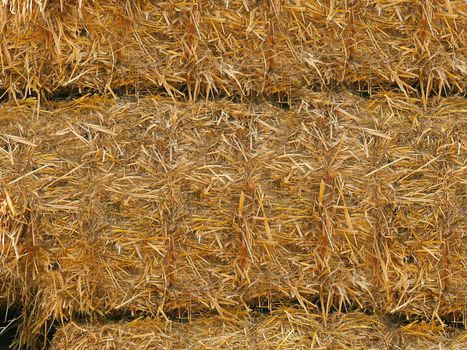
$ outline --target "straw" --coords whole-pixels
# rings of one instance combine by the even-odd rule
[[[344,85],[363,92],[396,88],[408,95],[420,95],[426,106],[428,97],[434,94],[443,95],[455,92],[465,93],[467,6],[463,0],[447,1],[333,1],[257,1],[249,0],[215,1],[205,0],[192,2],[180,1],[155,2],[145,1],[30,1],[4,1],[0,9],[2,44],[0,50],[0,89],[9,95],[19,97],[34,94],[55,98],[65,91],[81,92],[86,91],[120,95],[132,91],[164,91],[172,95],[189,97],[248,96],[283,94],[289,95],[324,86]]]
[[[21,344],[31,344],[55,322],[74,320],[77,316],[104,317],[117,313],[166,317],[213,311],[228,319],[232,311],[247,312],[261,304],[266,307],[279,300],[294,300],[306,311],[319,314],[325,323],[332,312],[356,309],[442,323],[465,324],[466,249],[464,232],[465,122],[466,101],[461,97],[431,98],[425,107],[421,101],[393,92],[379,93],[368,99],[344,92],[311,92],[291,102],[290,110],[260,99],[255,103],[237,103],[225,100],[199,103],[177,102],[160,96],[107,100],[100,97],[85,97],[69,102],[55,102],[39,110],[34,99],[21,104],[4,103],[1,107],[2,221],[2,263],[20,282],[24,316]]]
[[[466,346],[465,332],[422,322],[416,322],[401,326],[391,326],[384,317],[370,316],[360,313],[334,314],[326,324],[319,316],[306,314],[302,310],[291,307],[284,307],[275,311],[270,315],[258,315],[238,324],[219,317],[200,318],[186,324],[155,319],[139,319],[129,322],[107,323],[71,323],[59,329],[52,342],[52,349],[111,349],[115,348],[136,349],[298,349],[433,349],[459,350]]]

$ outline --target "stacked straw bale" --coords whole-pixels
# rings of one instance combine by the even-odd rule
[[[467,317],[466,162],[467,1],[461,0],[373,0],[353,1],[270,0],[194,1],[1,0],[0,5],[0,99],[38,95],[38,99],[11,100],[0,103],[0,310],[21,307],[21,312],[0,325],[22,323],[13,346],[33,349],[46,343],[50,328],[61,325],[52,342],[52,349],[210,349],[214,348],[253,349],[466,349],[465,325]],[[43,98],[55,100],[71,96],[76,99],[43,103]],[[130,92],[142,97],[116,97]],[[413,320],[402,325],[401,318]]]
[[[346,314],[332,314],[326,322],[318,316],[308,314],[301,309],[289,307],[280,309],[269,315],[264,315],[239,322],[217,317],[195,320],[187,324],[151,319],[139,319],[129,322],[98,324],[83,324],[71,323],[59,329],[52,342],[52,350],[65,349],[75,350],[94,349],[127,349],[131,350],[152,349],[301,349],[366,349],[425,349],[462,350],[467,346],[466,334],[454,329],[449,329],[421,322],[414,322],[404,326],[392,327],[385,318],[355,312]]]
[[[431,93],[443,94],[449,91],[465,92],[467,5],[464,0],[445,0],[407,1],[384,0],[342,1],[286,0],[164,1],[112,1],[4,0],[0,6],[0,34],[2,39],[0,47],[0,88],[10,95],[47,94],[67,88],[71,91],[87,90],[112,93],[126,90],[162,89],[174,95],[182,93],[191,97],[223,94],[244,96],[304,91],[311,86],[344,84],[366,91],[394,86],[406,93],[420,92],[425,102]]]
[[[281,299],[294,300],[306,311],[316,313],[325,321],[333,310],[363,309],[440,321],[450,320],[465,325],[466,304],[465,183],[466,155],[465,151],[467,102],[462,97],[434,98],[425,103],[390,91],[366,99],[344,92],[310,92],[285,109],[264,101],[248,104],[220,100],[203,103],[176,102],[160,97],[108,100],[93,96],[50,105],[50,109],[38,109],[34,99],[18,105],[11,102],[0,105],[1,146],[0,151],[2,219],[0,223],[2,260],[7,272],[21,282],[25,314],[21,342],[30,343],[54,321],[66,321],[81,315],[94,317],[125,313],[163,317],[213,310],[227,320],[260,304],[267,305]],[[65,330],[85,344],[87,340],[72,324]]]

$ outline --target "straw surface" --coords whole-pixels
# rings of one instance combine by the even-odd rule
[[[11,345],[33,349],[46,344],[55,327],[60,327],[53,341],[53,349],[310,349],[466,349],[465,325],[467,317],[466,160],[467,1],[461,0],[322,0],[127,1],[117,0],[1,0],[0,5],[0,307],[0,312],[16,309],[0,322],[0,348],[5,324],[12,335],[20,322],[18,338]]]
[[[467,338],[465,332],[422,322],[416,322],[401,326],[391,326],[384,317],[369,316],[361,313],[335,314],[325,323],[318,315],[308,314],[301,310],[288,307],[277,310],[270,315],[261,315],[236,324],[220,317],[198,319],[186,324],[153,319],[139,319],[131,322],[84,324],[71,323],[59,329],[52,342],[52,349],[68,349],[72,350],[91,349],[207,349],[345,349],[428,349],[459,350],[467,347]]]
[[[2,104],[0,163],[2,171],[2,263],[21,282],[25,316],[21,341],[28,343],[55,320],[73,319],[79,315],[109,315],[119,312],[165,315],[213,310],[223,317],[231,317],[229,310],[246,310],[282,299],[296,300],[304,309],[318,312],[325,321],[332,311],[357,308],[465,324],[466,303],[465,187],[465,99],[457,97],[432,99],[425,108],[421,102],[390,92],[366,100],[347,92],[331,93],[310,93],[294,103],[290,109],[281,109],[264,100],[251,105],[230,102],[184,103],[158,97],[110,100],[93,97],[52,104],[49,109],[38,110],[34,99],[20,105]]]
[[[393,0],[337,1],[234,0],[230,1],[171,1],[163,2],[114,0],[110,1],[18,1],[4,0],[0,10],[0,32],[2,39],[0,50],[0,88],[9,94],[27,95],[34,92],[61,94],[64,88],[73,91],[87,89],[116,94],[130,90],[161,89],[175,95],[183,94],[188,97],[230,95],[249,96],[280,93],[293,94],[315,86],[343,84],[364,91],[379,90],[383,87],[396,87],[407,94],[418,93],[426,100],[432,93],[441,94],[451,91],[465,92],[466,64],[467,3],[462,0],[397,1]]]

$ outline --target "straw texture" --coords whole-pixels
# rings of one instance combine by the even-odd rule
[[[0,346],[18,331],[11,348],[19,349],[333,349],[467,349],[466,321],[467,317],[466,160],[467,2],[463,0],[210,0],[190,1],[108,0],[0,0]]]
[[[12,228],[14,227],[18,228],[22,225],[18,222],[13,223],[14,219],[14,215],[11,215],[11,199],[7,191],[5,191],[2,196],[2,201],[0,205],[0,234],[2,240],[0,244],[0,310],[6,309],[13,304],[20,301],[21,298],[19,294],[21,289],[16,278],[18,275],[17,262],[20,257],[17,251],[15,251],[18,243],[16,237],[18,237],[17,232],[13,232]],[[0,179],[3,179],[4,174],[0,168]],[[0,312],[0,317],[4,316]]]
[[[467,5],[463,0],[394,1],[390,0],[341,1],[337,0],[315,1],[308,0],[292,1],[276,0],[188,1],[93,1],[89,0],[69,1],[21,1],[3,0],[0,10],[0,33],[2,37],[0,48],[0,87],[6,94],[20,96],[36,93],[47,95],[66,89],[72,91],[87,90],[117,94],[125,91],[162,90],[174,95],[182,94],[190,97],[228,95],[251,96],[266,94],[289,94],[324,85],[334,86],[341,84],[365,91],[396,87],[407,94],[420,93],[425,101],[432,94],[444,94],[451,91],[465,92]]]
[[[175,313],[188,314],[212,310],[228,320],[234,312],[247,312],[259,304],[266,306],[280,299],[294,300],[304,309],[326,320],[333,310],[363,309],[436,321],[465,323],[466,246],[465,241],[465,124],[466,100],[458,97],[430,99],[426,106],[419,100],[388,92],[365,99],[344,91],[332,93],[310,92],[284,109],[266,100],[248,104],[221,100],[203,103],[176,102],[162,97],[130,98],[111,100],[88,96],[74,101],[53,103],[48,109],[38,109],[36,100],[28,100],[20,105],[5,102],[1,107],[2,218],[0,222],[3,267],[20,282],[25,314],[21,342],[30,343],[56,320],[65,322],[79,315],[98,317],[120,312],[169,317]]]
[[[98,324],[81,324],[71,323],[57,331],[52,343],[52,350],[65,349],[73,350],[90,349],[205,349],[341,349],[427,349],[460,350],[467,346],[466,333],[421,322],[416,322],[397,327],[391,327],[383,317],[369,316],[361,313],[335,314],[326,322],[301,310],[288,307],[277,310],[270,315],[251,318],[238,324],[219,317],[195,320],[187,325],[159,320],[141,319],[129,322]]]

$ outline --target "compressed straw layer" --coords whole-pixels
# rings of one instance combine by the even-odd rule
[[[149,319],[140,319],[135,321],[115,323],[80,324],[72,323],[58,330],[52,342],[52,349],[68,349],[72,350],[91,349],[245,349],[379,349],[431,349],[460,350],[467,346],[466,334],[456,330],[420,322],[414,322],[403,326],[393,327],[383,317],[369,316],[361,313],[333,314],[325,323],[318,315],[308,314],[302,310],[291,308],[282,308],[269,315],[264,315],[238,323],[218,317],[198,319],[186,324]]]
[[[317,86],[342,84],[365,91],[396,87],[407,94],[419,93],[426,104],[430,94],[444,94],[451,91],[465,92],[467,5],[464,0],[448,1],[435,0],[423,1],[366,0],[362,1],[289,1],[273,0],[193,1],[89,1],[12,1],[4,0],[0,10],[0,33],[2,37],[0,48],[0,86],[7,94],[26,95],[33,93],[52,94],[90,89],[95,91],[118,94],[123,92],[161,89],[173,95],[183,94],[188,97],[229,95],[252,96],[264,94],[292,94]]]
[[[395,93],[384,93],[367,100],[344,91],[339,93],[310,92],[285,109],[263,100],[253,104],[224,101],[185,103],[159,97],[109,100],[88,96],[72,102],[60,102],[40,111],[32,99],[19,105],[8,103],[1,105],[2,221],[2,261],[9,274],[20,282],[25,310],[22,338],[27,343],[55,320],[73,319],[79,315],[108,316],[118,311],[156,316],[213,310],[224,317],[231,317],[229,310],[248,310],[259,304],[267,305],[281,299],[296,300],[301,307],[326,317],[332,310],[354,308],[454,322],[465,323],[466,258],[463,181],[465,174],[465,122],[460,116],[466,112],[465,98],[433,98],[428,105]]]

